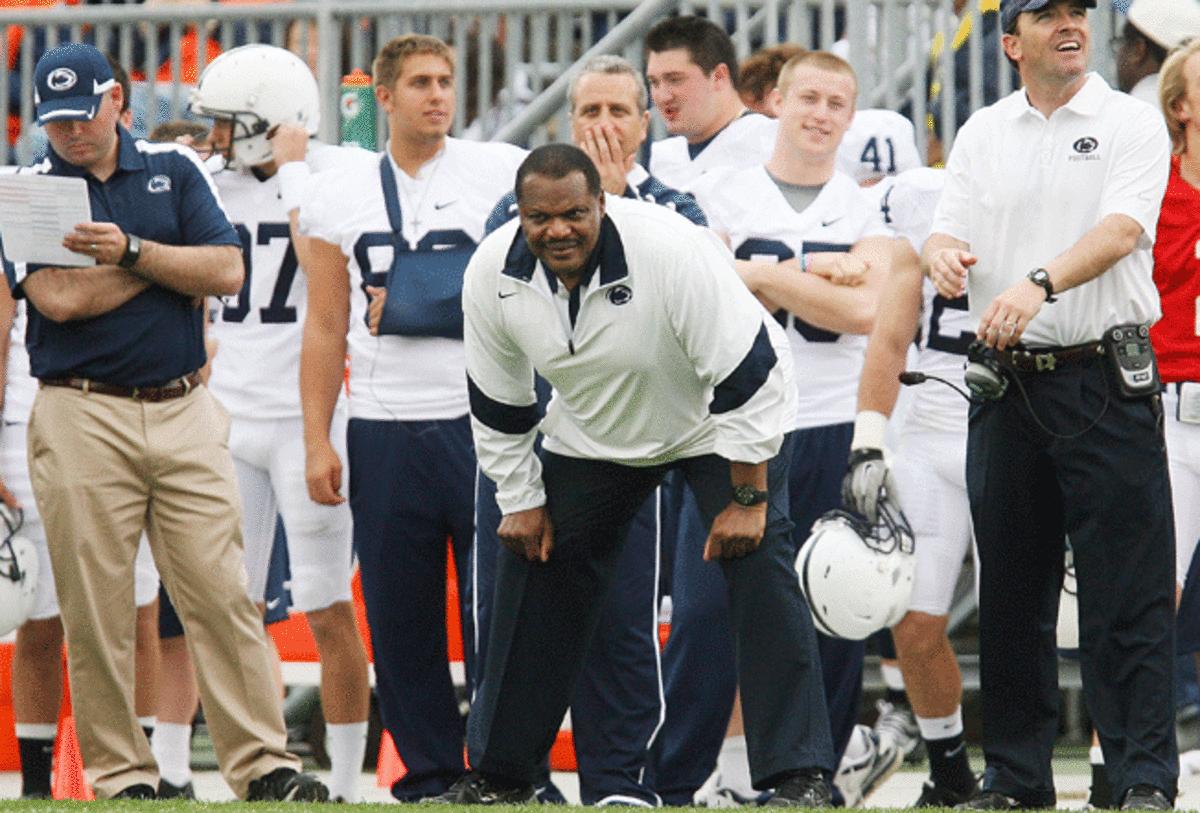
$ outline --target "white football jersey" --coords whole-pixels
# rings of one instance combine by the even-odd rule
[[[436,420],[456,418],[468,413],[464,350],[462,339],[394,335],[370,336],[367,324],[368,299],[364,286],[384,286],[393,260],[392,234],[380,179],[380,156],[369,162],[356,162],[350,171],[323,172],[315,178],[312,193],[300,208],[301,232],[339,246],[348,261],[351,288],[349,416],[377,420]],[[391,163],[398,187],[403,236],[414,272],[426,264],[457,263],[463,270],[484,233],[485,221],[497,201],[513,188],[517,169],[526,151],[508,144],[476,142],[447,138],[444,150],[421,168],[415,180]]]
[[[773,152],[777,129],[777,122],[761,114],[747,112],[732,121],[707,143],[694,157],[690,154],[688,142],[684,136],[668,137],[652,144],[649,173],[666,185],[682,191],[691,191],[692,185],[705,173],[715,168],[728,167],[747,168],[765,163]]]
[[[864,181],[898,174],[923,165],[916,144],[914,127],[911,121],[895,111],[882,109],[865,109],[857,111],[839,147],[837,155],[837,168],[851,177],[860,184]]]
[[[837,171],[810,206],[796,213],[762,165],[751,169],[726,169],[711,172],[692,190],[714,230],[727,235],[737,260],[786,260],[805,252],[848,252],[858,240],[873,236],[890,236],[876,205],[849,177]],[[780,310],[775,317],[785,324],[793,353],[795,376],[799,393],[797,428],[808,428],[854,421],[857,393],[867,336],[839,334],[816,327]]]
[[[209,332],[219,342],[209,386],[231,415],[258,418],[287,418],[301,416],[298,375],[302,332],[305,317],[307,285],[290,239],[288,210],[282,199],[279,174],[261,181],[249,171],[222,170],[213,176],[226,211],[241,240],[246,277],[239,295],[217,302]],[[341,173],[347,165],[356,161],[373,165],[374,153],[353,148],[333,146],[311,141],[306,160],[313,173],[327,170]]]
[[[937,293],[929,278],[923,280],[923,304],[917,368],[928,375],[936,375],[962,386],[967,347],[975,337],[966,295],[950,300]],[[881,199],[881,212],[885,221],[897,235],[906,239],[919,255],[930,233],[934,215],[944,182],[945,170],[921,167],[904,172],[894,179]],[[908,421],[935,430],[965,434],[967,427],[967,403],[962,397],[940,383],[927,382],[917,387],[907,417]]]
[[[37,380],[32,377],[28,352],[25,343],[27,321],[25,300],[17,300],[13,324],[11,328],[6,377],[4,384],[4,406],[3,419],[5,423],[28,423],[38,385]]]

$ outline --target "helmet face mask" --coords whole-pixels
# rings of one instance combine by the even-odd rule
[[[4,538],[0,545],[0,635],[6,635],[25,623],[33,609],[37,587],[39,563],[38,554],[32,542],[18,533],[23,523],[23,510],[0,505],[0,517]]]
[[[811,534],[800,550],[795,567],[816,628],[827,635],[850,640],[862,640],[877,631],[898,623],[907,611],[915,573],[914,542],[911,528],[902,511],[884,499],[879,506],[879,520],[872,526],[857,515],[838,510],[827,512],[814,524]]]
[[[239,169],[262,165],[273,160],[269,137],[275,127],[286,124],[304,127],[312,135],[316,134],[319,122],[319,96],[315,79],[307,65],[290,51],[269,45],[246,45],[231,50],[218,57],[206,68],[191,95],[190,108],[194,114],[230,123],[230,141],[216,152],[222,153],[228,168]]]

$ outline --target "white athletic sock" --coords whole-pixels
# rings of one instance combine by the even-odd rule
[[[961,706],[958,706],[953,714],[938,718],[930,718],[916,717],[922,738],[927,741],[936,741],[962,734],[964,729],[963,724]]]
[[[186,785],[191,780],[190,753],[192,726],[188,724],[169,723],[159,721],[156,726],[151,741],[152,752],[158,765],[160,778],[176,786]]]
[[[903,691],[905,687],[904,679],[901,671],[899,667],[890,663],[883,663],[880,665],[882,678],[886,688],[896,691]]]
[[[744,796],[755,796],[757,792],[753,788],[748,761],[746,739],[744,735],[725,738],[718,756],[717,765],[720,776],[720,783],[722,787],[730,789]]]
[[[15,723],[14,727],[16,737],[20,739],[55,740],[57,731],[57,723]]]
[[[1104,765],[1105,763],[1102,747],[1098,745],[1089,747],[1089,763],[1092,765]]]
[[[325,746],[331,762],[331,771],[329,779],[330,799],[340,798],[347,803],[355,803],[361,800],[360,782],[366,746],[368,722],[364,721],[356,723],[336,724],[326,724]]]

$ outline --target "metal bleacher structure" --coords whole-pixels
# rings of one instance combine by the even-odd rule
[[[571,66],[586,55],[617,53],[642,66],[642,38],[652,24],[671,13],[698,13],[723,22],[730,31],[741,59],[759,47],[784,41],[827,50],[842,35],[860,80],[859,106],[906,109],[916,123],[938,118],[946,146],[953,142],[955,81],[953,59],[943,59],[930,71],[930,44],[953,42],[961,24],[951,0],[527,0],[232,0],[212,3],[153,0],[139,4],[112,2],[78,5],[51,0],[0,0],[0,102],[11,124],[28,133],[32,116],[31,78],[38,48],[69,40],[86,40],[109,52],[146,83],[154,119],[177,117],[187,109],[187,86],[214,52],[249,42],[269,42],[307,54],[324,91],[321,136],[335,142],[339,137],[339,87],[342,76],[357,68],[369,73],[372,55],[388,39],[407,32],[431,33],[454,45],[462,66],[456,78],[461,111],[453,132],[535,145],[566,132],[565,94]],[[1105,45],[1117,21],[1110,2],[1094,12],[1093,64],[1111,80],[1114,60]],[[971,107],[983,105],[984,52],[979,37],[968,37]],[[29,159],[16,146],[0,142],[0,165]],[[928,110],[929,83],[941,85],[938,103]],[[999,70],[1001,93],[1011,89],[1010,72]],[[917,127],[918,146],[925,155],[926,127]],[[965,15],[973,12],[980,0],[968,0]],[[1004,60],[998,52],[985,58]]]
[[[232,0],[212,3],[169,0],[46,5],[49,0],[0,0],[0,98],[13,139],[0,139],[0,165],[28,161],[32,113],[31,81],[38,48],[83,39],[109,51],[141,81],[150,101],[148,126],[186,112],[189,85],[214,53],[255,41],[289,47],[309,59],[323,91],[320,137],[333,143],[340,139],[340,80],[355,69],[369,73],[373,53],[391,37],[410,32],[434,34],[452,44],[459,58],[456,87],[460,104],[452,134],[537,145],[568,134],[566,92],[572,64],[597,53],[619,54],[642,66],[642,37],[655,22],[673,13],[697,13],[726,24],[741,59],[759,47],[785,41],[828,50],[841,37],[860,80],[859,108],[880,107],[907,111],[915,123],[920,155],[926,155],[927,120],[937,120],[947,151],[954,138],[956,77],[952,58],[931,62],[931,45],[955,42],[967,14],[979,15],[980,0],[968,0],[963,18],[955,14],[954,0],[517,0]],[[1001,93],[1011,91],[1011,76],[1000,53],[985,55],[980,36],[967,37],[971,109],[983,106],[984,58],[998,60]],[[1121,23],[1110,2],[1102,2],[1092,18],[1094,68],[1112,82],[1115,70],[1107,41]],[[970,576],[965,574],[951,616],[951,630],[968,625],[975,606]],[[967,688],[978,688],[978,656],[960,657]],[[1079,686],[1078,669],[1064,664],[1061,685],[1073,691]],[[935,105],[929,104],[931,82],[941,86]],[[666,134],[656,117],[652,139]],[[879,682],[876,670],[868,670],[868,682]]]

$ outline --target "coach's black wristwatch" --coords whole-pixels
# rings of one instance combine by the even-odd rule
[[[1054,295],[1054,289],[1048,273],[1045,268],[1037,268],[1027,274],[1027,278],[1035,284],[1043,288],[1045,292],[1045,302],[1052,303],[1057,299]]]
[[[126,234],[127,244],[124,252],[117,264],[122,268],[131,269],[135,266],[140,257],[141,249],[141,241],[138,236],[131,234]]]
[[[748,484],[733,486],[732,497],[734,502],[743,507],[751,507],[768,502],[769,492],[765,490],[759,490]]]

